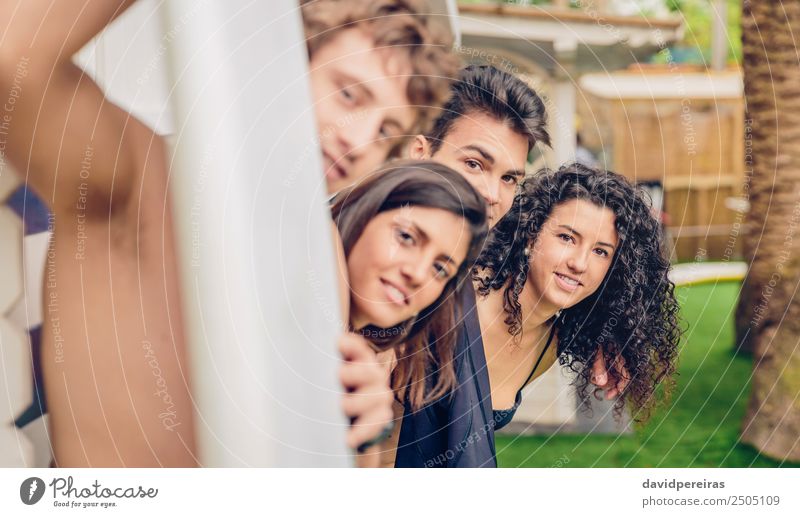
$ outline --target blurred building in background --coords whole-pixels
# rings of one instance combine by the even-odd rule
[[[703,58],[701,52],[687,52],[684,37],[686,19],[661,0],[638,2],[623,0],[524,0],[513,2],[458,1],[459,52],[468,63],[489,64],[525,78],[546,100],[554,148],[531,156],[531,171],[543,165],[552,167],[570,161],[588,162],[619,172],[648,189],[671,244],[673,261],[732,260],[741,256],[738,234],[747,204],[741,188],[746,181],[743,152],[744,116],[742,81],[739,69],[724,70],[727,52],[724,23],[713,21],[713,48],[708,49],[717,71],[708,71],[706,66],[687,67],[683,62],[690,56]],[[528,387],[524,402],[508,432],[622,432],[628,425],[612,422],[609,403],[596,401],[591,416],[575,409],[577,405],[569,379],[559,368],[553,368]],[[721,0],[706,7],[721,20],[727,17]]]

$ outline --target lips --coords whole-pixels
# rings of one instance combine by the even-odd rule
[[[384,288],[384,291],[389,302],[401,307],[406,307],[408,304],[408,294],[402,289],[394,284],[382,279],[380,280]]]
[[[578,287],[584,285],[575,278],[571,276],[555,272],[554,274],[556,281],[557,285],[562,289],[569,292],[574,292]]]
[[[347,172],[345,168],[341,166],[341,160],[335,160],[327,153],[323,151],[323,161],[325,172],[325,176],[330,179],[341,179],[347,176]]]

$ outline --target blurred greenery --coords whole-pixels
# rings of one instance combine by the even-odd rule
[[[761,455],[753,448],[738,443],[738,437],[749,394],[751,359],[733,354],[733,316],[740,285],[735,281],[678,288],[676,294],[682,306],[682,314],[687,330],[682,345],[676,388],[671,403],[662,408],[645,427],[631,434],[618,436],[585,435],[523,436],[497,436],[498,463],[502,467],[764,467],[781,466],[780,462]],[[783,466],[800,466],[784,462]]]
[[[669,9],[683,18],[685,25],[685,33],[682,41],[670,48],[674,61],[696,64],[710,64],[711,53],[713,5],[714,0],[666,0],[666,4]],[[728,62],[741,63],[741,22],[742,0],[727,0],[727,32]],[[653,58],[653,62],[666,62],[666,57],[662,51]]]
[[[685,32],[682,40],[669,48],[669,54],[663,51],[656,54],[649,60],[653,63],[665,64],[671,60],[678,63],[697,64],[710,64],[711,52],[713,6],[714,0],[662,0],[667,9],[684,20]],[[737,63],[741,63],[741,20],[742,0],[727,0],[727,15],[728,61]],[[462,3],[507,3],[521,5],[544,5],[551,4],[553,0],[458,0]],[[652,16],[650,5],[653,1],[633,0],[640,7],[642,16]],[[571,0],[571,7],[579,9],[583,6],[593,6],[592,0]]]

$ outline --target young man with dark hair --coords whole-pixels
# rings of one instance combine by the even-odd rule
[[[544,103],[537,93],[516,76],[491,66],[469,66],[462,70],[458,79],[452,86],[452,96],[442,109],[430,132],[424,135],[417,135],[411,144],[410,156],[417,159],[432,159],[445,164],[460,172],[486,200],[492,226],[509,210],[515,194],[517,185],[525,174],[525,165],[530,152],[537,143],[551,145],[546,126],[546,116]]]

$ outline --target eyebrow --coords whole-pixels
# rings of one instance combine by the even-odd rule
[[[495,163],[494,157],[487,151],[479,146],[474,144],[469,145],[465,146],[461,149],[467,150],[471,150],[477,152],[486,160],[491,164]]]
[[[560,228],[564,228],[568,230],[576,235],[580,238],[583,238],[582,234],[571,227],[572,226],[561,224],[563,225],[559,225]],[[595,244],[602,246],[607,247],[611,249],[615,249],[615,246],[609,243],[599,241]]]
[[[421,238],[427,242],[430,242],[430,238],[426,232],[414,222],[410,222],[411,226],[413,227],[416,232],[420,234]],[[446,254],[443,254],[439,256],[447,262],[456,267],[456,262],[451,256]]]

